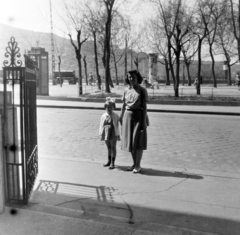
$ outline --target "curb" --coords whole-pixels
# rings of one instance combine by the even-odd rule
[[[173,113],[190,114],[194,114],[213,115],[219,115],[236,116],[240,116],[240,113],[228,112],[222,112],[204,111],[198,111],[180,110],[175,110],[157,109],[148,109],[148,112],[163,113]],[[97,110],[104,110],[104,108],[102,107],[93,107],[89,106],[85,107],[79,106],[70,106],[52,105],[37,105],[38,108],[51,108],[70,109],[78,109]],[[119,108],[114,109],[118,111],[122,110]]]
[[[149,104],[158,104],[177,105],[187,105],[212,106],[240,106],[240,102],[238,101],[205,101],[185,100],[158,100],[150,99],[148,103]],[[46,100],[65,101],[83,102],[87,102],[100,103],[105,102],[106,99],[104,98],[85,98],[75,97],[77,98],[69,97],[59,97],[41,96],[37,96],[37,99],[42,100]],[[122,101],[120,98],[116,98],[116,103],[122,103]]]

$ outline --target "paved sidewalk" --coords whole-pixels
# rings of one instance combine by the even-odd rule
[[[221,177],[210,176],[208,172],[180,172],[176,168],[156,167],[145,165],[140,174],[134,174],[126,171],[126,163],[118,162],[117,169],[109,170],[98,163],[92,163],[80,161],[55,160],[46,158],[39,160],[39,174],[34,191],[28,205],[16,210],[18,214],[12,215],[7,207],[6,213],[0,216],[0,235],[47,234],[132,234],[136,235],[147,234],[182,235],[186,234],[199,235],[209,234],[230,235],[238,235],[240,230],[240,203],[239,199],[240,185],[240,175],[229,174]]]

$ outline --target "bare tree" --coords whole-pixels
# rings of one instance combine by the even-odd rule
[[[226,4],[225,0],[209,0],[204,2],[205,4],[204,8],[205,7],[209,11],[210,19],[210,23],[207,28],[208,33],[207,38],[209,46],[209,51],[212,61],[212,67],[213,85],[215,87],[217,87],[217,84],[215,72],[215,63],[213,46],[215,42],[216,35],[218,28],[219,22],[226,8]]]
[[[109,83],[111,74],[110,73],[110,54],[111,48],[110,50],[111,32],[111,28],[113,15],[113,7],[115,0],[103,0],[104,3],[106,8],[106,15],[105,30],[105,34],[104,49],[104,53],[103,57],[105,70],[105,91],[108,93],[110,93],[110,88]]]
[[[111,78],[110,67],[111,47],[112,28],[112,24],[114,17],[115,17],[122,11],[119,9],[123,8],[128,1],[126,0],[119,0],[121,1],[113,0],[101,0],[104,2],[105,8],[106,17],[105,18],[105,28],[104,43],[104,47],[103,62],[105,70],[105,84],[106,88],[105,90],[106,92],[110,92],[110,85],[113,86]]]
[[[146,52],[149,48],[148,44],[147,46],[148,41],[146,35],[147,35],[147,31],[146,26],[142,25],[137,29],[136,33],[134,33],[135,36],[133,41],[134,49],[133,57],[133,61],[135,65],[137,70],[139,70],[139,66],[142,60],[143,61],[149,58],[149,56]]]
[[[87,67],[87,63],[86,58],[87,60],[87,56],[84,52],[83,57],[84,69],[85,73],[86,85],[88,85],[88,76]]]
[[[197,41],[195,36],[191,34],[189,34],[189,39],[187,43],[182,47],[182,51],[185,65],[186,65],[188,80],[188,86],[191,86],[192,82],[190,71],[190,66],[194,60],[197,52]]]
[[[75,0],[75,1],[72,5],[65,3],[64,6],[67,17],[68,20],[64,22],[67,24],[69,30],[70,32],[70,28],[74,28],[75,31],[77,35],[76,36],[76,43],[73,39],[71,33],[68,33],[69,38],[72,45],[75,51],[75,53],[78,65],[79,70],[79,74],[78,83],[79,90],[78,94],[79,96],[83,94],[82,79],[82,66],[81,62],[82,58],[81,51],[83,43],[87,42],[88,36],[85,32],[85,27],[84,29],[85,24],[83,14],[84,9],[82,9],[82,5],[79,2]]]
[[[198,40],[198,49],[197,47],[198,53],[198,69],[197,76],[199,82],[201,77],[202,53],[202,46],[204,42],[210,31],[209,32],[208,27],[211,21],[211,16],[212,12],[209,12],[207,8],[206,7],[206,3],[209,1],[207,0],[198,0],[197,4],[196,15],[194,19],[194,21],[195,21],[191,30],[193,34],[197,36]],[[198,84],[197,90],[197,94],[200,94],[200,82]]]
[[[161,58],[158,62],[165,66],[166,78],[166,85],[170,85],[170,74],[169,61],[169,57],[168,52],[169,54],[168,45],[168,39],[166,36],[164,29],[158,16],[151,19],[147,23],[145,33],[144,37],[145,36],[146,37],[151,50],[154,51],[158,52],[160,58]],[[171,52],[172,53],[171,58],[173,59],[172,57],[173,53]]]
[[[230,6],[227,5],[224,13],[220,20],[216,36],[216,40],[217,48],[220,54],[223,54],[225,58],[228,72],[228,85],[232,85],[231,74],[231,66],[232,66],[238,62],[238,59],[234,59],[239,56],[238,55],[237,44],[236,39],[233,33],[233,26],[231,23],[231,10]],[[232,59],[234,60],[231,64]]]
[[[98,89],[101,90],[101,78],[99,72],[98,52],[98,35],[103,33],[103,25],[102,27],[103,22],[101,22],[101,6],[97,3],[99,2],[95,2],[95,4],[92,8],[87,2],[86,5],[86,9],[85,16],[89,31],[92,36],[94,49],[94,60],[98,86]]]
[[[131,44],[132,32],[132,27],[130,22],[129,19],[126,23],[125,39],[125,51],[124,56],[125,56],[124,60],[125,68],[125,75],[127,74],[128,68],[128,53],[130,46],[131,48],[132,42]]]
[[[192,20],[192,13],[187,13],[187,7],[181,0],[177,0],[171,1],[167,3],[169,5],[163,5],[160,0],[159,1],[160,11],[160,15],[163,22],[165,32],[167,37],[168,49],[168,59],[173,80],[174,84],[174,91],[175,97],[179,97],[179,81],[180,61],[180,57],[183,45],[187,42],[186,36],[189,32],[191,26]],[[174,73],[172,59],[171,54],[172,56],[171,50],[173,50],[176,60],[176,73]]]
[[[77,32],[77,46],[72,39],[72,37],[70,33],[69,35],[71,42],[72,46],[73,46],[75,51],[76,57],[78,63],[79,71],[79,82],[78,80],[79,86],[79,95],[82,95],[83,94],[82,81],[82,66],[81,61],[82,57],[81,52],[82,45],[87,39],[87,37],[85,37],[82,41],[81,38],[82,30],[80,29],[81,30],[76,30]]]
[[[112,24],[112,28],[111,45],[111,54],[113,65],[115,72],[116,82],[117,86],[119,84],[118,77],[118,67],[122,65],[123,65],[124,62],[123,57],[124,59],[125,51],[127,49],[124,49],[125,41],[125,35],[128,25],[128,19],[126,19],[123,15],[118,12],[115,12],[115,13]]]
[[[58,61],[58,71],[59,75],[60,87],[62,87],[63,83],[63,81],[61,77],[61,70],[62,56],[64,52],[65,48],[65,38],[63,37],[61,42],[58,43],[55,39],[55,46],[56,50],[55,50],[57,55]]]
[[[233,27],[233,31],[236,41],[237,39],[238,51],[238,59],[240,63],[240,0],[238,0],[238,4],[236,4],[232,1],[234,0],[228,0],[230,1],[231,9],[231,15]],[[237,9],[237,11],[234,10]],[[234,6],[235,4],[235,8]]]
[[[119,62],[122,62],[120,65],[124,64],[123,63],[123,62],[122,59],[125,53],[125,50],[121,50],[118,46],[113,44],[112,42],[111,44],[111,52],[113,65],[115,70],[116,84],[117,85],[119,85],[118,74],[118,66]]]

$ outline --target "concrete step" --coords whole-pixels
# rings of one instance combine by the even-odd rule
[[[79,210],[55,206],[43,205],[32,205],[29,207],[15,208],[8,208],[7,211],[16,210],[18,215],[23,215],[28,218],[26,222],[32,227],[32,231],[35,231],[36,227],[36,224],[32,223],[30,219],[34,217],[34,222],[35,220],[44,221],[40,218],[48,219],[48,223],[52,223],[52,230],[59,231],[59,224],[64,224],[64,227],[68,227],[71,223],[71,230],[75,230],[77,235],[78,234],[123,234],[144,235],[142,234],[151,235],[155,235],[159,234],[164,235],[216,235],[216,233],[211,233],[189,229],[176,227],[153,223],[141,221],[130,221],[123,217],[116,216],[107,214],[98,214],[91,212],[86,212]],[[50,233],[53,234],[67,234],[65,233]],[[43,225],[45,231],[47,226]],[[75,233],[68,233],[69,234],[75,234]],[[46,233],[39,233],[42,234],[48,234]],[[52,221],[55,221],[53,225]],[[72,228],[74,224],[75,228]],[[79,231],[79,226],[81,228]]]
[[[45,214],[48,216],[56,216],[65,218],[67,221],[72,220],[86,221],[119,227],[132,229],[132,231],[145,231],[141,234],[155,233],[160,234],[183,234],[203,235],[210,234],[227,235],[225,234],[237,235],[240,228],[239,222],[218,217],[204,216],[200,213],[188,213],[189,210],[185,207],[190,205],[182,202],[181,206],[172,202],[176,207],[168,207],[165,201],[158,200],[163,205],[161,210],[137,203],[138,197],[135,202],[132,201],[130,205],[126,203],[120,195],[116,194],[113,196],[111,190],[105,190],[101,195],[102,187],[97,187],[82,185],[71,184],[68,189],[64,191],[63,187],[66,183],[61,182],[57,185],[53,184],[40,184],[33,192],[29,200],[28,205],[23,206],[11,204],[11,207],[30,212]],[[95,192],[97,188],[98,193]]]
[[[139,235],[144,234],[151,235],[155,235],[158,233],[153,233],[151,232],[138,230],[138,229],[121,226],[119,226],[87,220],[85,220],[54,214],[42,212],[26,209],[14,209],[14,214],[12,208],[6,208],[5,213],[0,215],[0,235],[23,235],[27,234],[42,235],[67,235],[65,234],[74,235],[94,235],[101,234],[108,235],[112,234],[117,235]]]
[[[132,234],[142,234],[185,235],[207,235],[218,234],[205,231],[199,231],[196,225],[196,229],[188,228],[184,222],[180,227],[178,222],[175,227],[165,220],[169,220],[169,215],[164,218],[160,218],[165,216],[158,213],[158,217],[150,210],[138,208],[133,208],[127,205],[120,205],[116,204],[112,205],[104,202],[95,202],[91,200],[84,200],[78,199],[69,201],[65,196],[64,202],[53,205],[50,205],[55,195],[48,195],[40,194],[43,202],[39,204],[34,203],[34,200],[30,200],[30,203],[26,206],[12,205],[12,207],[18,210],[25,210],[29,212],[39,213],[42,215],[62,217],[68,220],[87,222],[93,222],[95,227],[97,224],[109,226],[111,231],[116,227],[120,231],[124,230],[124,234],[128,234],[128,231],[132,231]],[[183,219],[183,215],[178,215],[180,220]],[[58,203],[59,196],[54,200]],[[98,234],[106,234],[104,233],[95,233]],[[112,235],[116,233],[108,233]],[[197,222],[201,224],[201,221]]]

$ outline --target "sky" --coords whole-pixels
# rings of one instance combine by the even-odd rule
[[[23,29],[32,30],[38,32],[51,32],[50,15],[50,0],[0,0],[0,23],[12,26]],[[65,26],[61,19],[59,15],[59,6],[62,0],[51,0],[52,10],[53,32],[60,36],[64,36]],[[132,8],[130,8],[134,14],[131,14],[133,20],[138,20],[142,17],[139,11],[136,11],[136,6],[139,0],[131,0]]]
[[[0,23],[12,26],[23,29],[32,30],[36,32],[44,32],[51,33],[50,14],[50,0],[0,0]],[[132,5],[124,12],[130,15],[132,20],[136,22],[141,22],[142,19],[151,15],[151,9],[148,4],[142,5],[139,4],[140,0],[128,0]],[[53,32],[59,36],[68,38],[67,33],[66,27],[59,15],[59,7],[63,0],[51,0],[52,8]],[[64,0],[72,2],[75,0]],[[189,3],[193,1],[185,0]],[[96,1],[94,0],[86,0],[89,1]],[[79,1],[84,1],[82,0],[76,0]],[[123,1],[119,0],[117,1]]]
[[[19,28],[41,32],[51,32],[50,17],[50,0],[0,0],[0,23],[5,24]],[[53,9],[53,18],[57,19],[57,14]],[[55,3],[55,0],[51,0],[53,7]],[[59,34],[58,30],[55,31]]]

